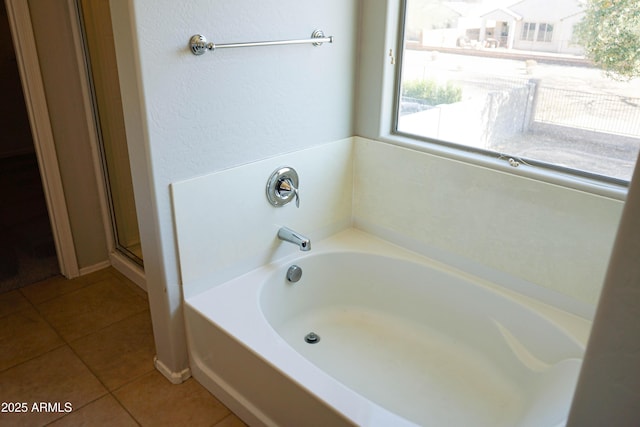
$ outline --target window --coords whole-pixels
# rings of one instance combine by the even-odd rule
[[[398,134],[415,138],[427,143],[437,143],[504,159],[514,166],[543,167],[611,182],[625,183],[630,180],[640,146],[640,80],[611,79],[584,57],[584,49],[576,40],[572,30],[583,20],[585,13],[579,2],[567,1],[563,8],[549,9],[543,23],[527,21],[527,11],[536,10],[538,16],[542,0],[524,0],[506,8],[496,9],[494,1],[486,0],[453,3],[442,0],[406,0],[405,34],[422,34],[420,41],[404,39],[400,66],[399,91],[395,129]],[[438,25],[437,19],[447,20],[451,27]]]
[[[550,42],[552,41],[553,31],[553,24],[541,23],[539,26],[538,34],[537,37],[537,41],[542,42]]]
[[[533,41],[536,28],[536,24],[534,23],[525,22],[523,25],[522,29],[521,40],[529,41]]]

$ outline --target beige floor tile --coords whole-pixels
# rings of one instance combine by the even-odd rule
[[[25,309],[8,315],[0,319],[0,372],[6,369],[38,356],[64,344],[62,340],[59,336],[38,313],[38,312],[29,305]]]
[[[115,323],[101,330],[71,342],[70,345],[91,370],[110,390],[114,390],[135,378],[154,370],[153,358],[155,354],[155,348],[149,311],[145,311]]]
[[[147,301],[148,301],[148,295],[146,291],[128,278],[123,274],[115,269],[111,268],[114,276],[124,283],[130,288],[138,295]]]
[[[247,425],[238,417],[234,414],[230,414],[225,418],[221,421],[215,424],[214,427],[246,427]]]
[[[3,401],[25,402],[27,412],[20,414],[0,414],[0,425],[23,426],[136,426],[187,425],[191,426],[242,427],[247,426],[193,379],[179,385],[170,384],[153,366],[154,344],[146,294],[133,283],[112,268],[108,268],[71,281],[58,276],[16,291],[0,294],[0,395]],[[35,411],[40,403],[48,404],[48,411]],[[67,401],[73,410],[65,413]],[[109,395],[105,385],[114,392]],[[66,345],[62,337],[71,343]]]
[[[77,290],[100,281],[107,280],[119,279],[123,276],[110,266],[106,268],[74,279],[67,279],[62,276],[58,276],[24,287],[20,290],[28,300],[35,304],[38,304]]]
[[[30,301],[34,304],[38,304],[52,299],[87,286],[87,283],[78,279],[70,280],[62,276],[57,276],[52,278],[26,286],[20,289],[20,292]]]
[[[81,361],[75,355],[68,346],[64,346],[0,373],[0,382],[2,401],[21,402],[27,403],[28,413],[20,413],[2,414],[4,424],[15,426],[40,426],[66,415],[65,406],[67,402],[71,405],[70,409],[79,408],[92,401],[106,394],[106,390]],[[38,405],[42,402],[54,405],[59,404],[59,409],[52,411],[46,411],[40,412],[32,410],[34,404]]]
[[[49,425],[49,427],[92,427],[96,426],[103,427],[134,427],[138,425],[135,421],[117,401],[111,395],[107,395],[73,412]]]
[[[132,315],[142,312],[148,308],[147,302],[138,296],[130,289],[116,278],[97,282],[76,291],[61,296],[52,300],[36,305],[41,313],[67,342],[71,341],[94,332]]]
[[[112,277],[116,277],[120,275],[120,273],[112,267],[107,267],[105,268],[85,275],[73,280],[79,280],[87,284],[95,283],[99,281],[111,279]]]
[[[142,426],[188,426],[192,427],[205,426],[209,427],[224,419],[231,412],[192,378],[181,384],[175,385],[166,380],[160,373],[154,370],[150,373],[114,392],[115,397]]]
[[[23,309],[31,306],[29,303],[22,295],[19,291],[16,290],[0,294],[0,318],[6,315],[19,311]]]

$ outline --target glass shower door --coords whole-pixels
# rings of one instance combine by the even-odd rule
[[[133,189],[118,74],[109,5],[109,0],[77,0],[79,14],[84,32],[86,54],[90,68],[90,79],[92,83],[94,106],[99,132],[103,168],[110,207],[116,249],[136,263],[143,266],[143,259]]]

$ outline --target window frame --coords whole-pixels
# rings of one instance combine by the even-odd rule
[[[534,42],[536,37],[536,33],[538,28],[538,24],[534,22],[523,22],[522,29],[520,36],[520,40],[528,42]]]
[[[430,153],[490,168],[495,170],[517,174],[534,179],[620,200],[625,200],[630,181],[571,168],[536,160],[525,158],[445,141],[400,131],[398,126],[401,92],[401,85],[407,0],[388,0],[388,6],[395,4],[398,8],[395,18],[395,28],[391,25],[387,25],[387,39],[393,47],[388,51],[391,58],[393,80],[391,84],[382,85],[383,90],[393,90],[393,94],[389,97],[382,96],[381,99],[392,99],[392,109],[383,106],[380,126],[385,122],[390,124],[388,132],[381,129],[379,137],[385,141]],[[393,24],[393,12],[387,15],[388,24]]]
[[[538,23],[538,32],[536,38],[538,42],[551,43],[553,40],[554,25],[549,23]],[[544,30],[541,29],[544,27]]]

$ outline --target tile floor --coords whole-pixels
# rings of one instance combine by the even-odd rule
[[[16,290],[0,294],[0,420],[1,426],[200,426],[235,427],[246,425],[192,378],[179,385],[170,384],[153,366],[154,344],[146,294],[114,269],[109,268],[72,280],[56,277]],[[27,413],[6,413],[15,408],[14,403],[27,403]],[[46,405],[38,412],[42,401]]]

